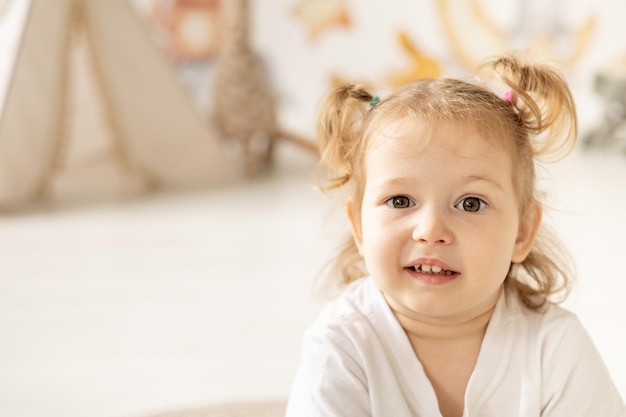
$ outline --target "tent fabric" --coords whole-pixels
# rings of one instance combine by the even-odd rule
[[[144,22],[127,0],[29,0],[23,24],[12,33],[17,40],[14,61],[7,66],[7,83],[4,96],[0,100],[0,209],[19,207],[35,200],[50,188],[73,141],[89,141],[91,134],[69,138],[72,124],[81,119],[85,106],[70,107],[68,92],[74,87],[71,72],[72,56],[77,53],[75,34],[82,29],[91,60],[96,96],[91,98],[91,107],[100,104],[105,126],[93,125],[94,137],[103,129],[107,130],[113,157],[119,168],[128,171],[148,187],[187,187],[220,183],[238,177],[243,170],[236,155],[220,137],[209,121],[197,110],[172,65],[154,43]],[[17,16],[16,5],[24,2],[12,2],[3,19]],[[99,183],[90,186],[97,191]]]

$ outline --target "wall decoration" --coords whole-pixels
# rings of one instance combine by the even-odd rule
[[[423,51],[420,50],[405,31],[401,31],[398,35],[398,41],[404,54],[407,59],[406,69],[401,71],[397,71],[388,76],[388,81],[391,87],[395,88],[399,87],[419,78],[435,78],[439,77],[444,73],[441,65],[436,59],[426,55]]]
[[[216,61],[223,38],[222,9],[223,0],[135,0],[139,14],[145,19],[152,38],[166,56],[172,67],[176,70],[180,80],[199,111],[205,116],[210,113],[212,106],[212,80]]]
[[[300,2],[293,10],[294,15],[307,29],[310,39],[315,41],[325,31],[333,27],[348,27],[352,24],[345,0],[300,0]]]
[[[452,52],[459,63],[469,70],[474,68],[487,57],[511,49],[531,50],[535,56],[556,60],[570,66],[579,61],[588,47],[597,24],[595,16],[588,16],[586,20],[575,27],[562,21],[563,10],[568,5],[558,0],[530,0],[517,2],[517,9],[513,9],[513,23],[506,25],[495,23],[490,17],[480,0],[437,0],[438,13],[443,25],[444,33]]]
[[[153,21],[161,31],[161,41],[169,56],[176,61],[194,61],[214,58],[218,53],[221,37],[220,0],[152,0],[152,10],[151,17]]]

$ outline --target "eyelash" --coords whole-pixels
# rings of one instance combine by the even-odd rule
[[[390,207],[396,209],[403,209],[411,207],[413,207],[415,204],[409,197],[405,196],[393,196],[385,201],[385,204]],[[408,204],[407,205],[402,207],[397,207],[394,203],[398,202],[400,200],[404,201]]]
[[[488,204],[483,200],[477,197],[470,196],[462,199],[457,203],[454,207],[460,210],[470,213],[475,213],[484,209],[488,207]],[[390,207],[396,209],[402,209],[409,208],[415,206],[415,204],[409,197],[400,195],[401,196],[395,196],[390,198],[385,201],[385,204]],[[475,200],[478,204],[478,208],[475,210],[467,210],[465,204],[467,204],[468,200]],[[402,204],[396,205],[399,201],[403,202],[407,205]]]
[[[470,213],[475,213],[484,209],[489,205],[483,200],[477,197],[473,196],[469,196],[462,199],[455,205],[455,208]],[[464,204],[466,204],[468,200],[476,200],[478,203],[478,209],[476,210],[465,210]]]

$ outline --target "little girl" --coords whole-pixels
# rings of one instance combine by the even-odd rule
[[[288,401],[287,416],[402,417],[486,417],[493,416],[626,417],[626,409],[596,349],[575,315],[555,305],[553,297],[566,292],[570,275],[555,246],[540,229],[542,210],[535,189],[535,158],[560,157],[572,149],[578,132],[573,97],[561,74],[549,67],[526,63],[516,56],[503,56],[485,64],[507,89],[500,95],[485,87],[454,79],[420,79],[380,102],[363,88],[351,84],[335,87],[326,98],[319,124],[322,164],[332,175],[323,188],[350,187],[346,208],[353,234],[335,262],[342,294],[330,303],[305,335],[302,360]]]

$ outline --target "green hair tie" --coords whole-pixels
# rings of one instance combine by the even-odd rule
[[[376,106],[380,101],[380,100],[379,96],[372,96],[372,97],[370,101],[370,108],[372,108]]]

